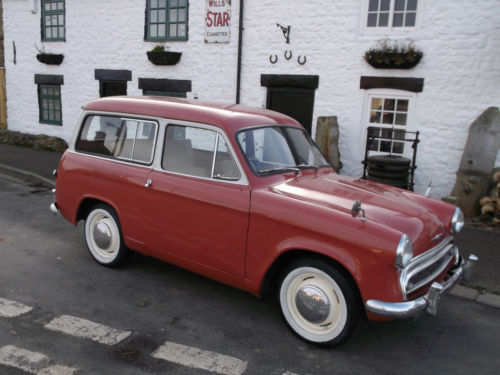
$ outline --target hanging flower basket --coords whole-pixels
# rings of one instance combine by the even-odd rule
[[[379,40],[378,46],[369,50],[365,53],[364,58],[372,67],[379,69],[410,69],[416,66],[420,61],[423,56],[423,53],[415,48],[411,42],[409,45],[400,45],[396,42],[391,45],[391,41],[388,39]]]
[[[181,52],[159,51],[149,51],[148,50],[147,55],[149,61],[156,65],[174,65],[178,63],[180,59],[182,54]]]
[[[410,69],[416,66],[420,61],[423,55],[423,52],[408,52],[404,53],[392,52],[386,52],[376,51],[370,50],[365,55],[365,60],[373,67],[379,69]]]
[[[62,54],[41,53],[40,53],[36,55],[36,57],[39,62],[51,65],[60,65],[64,59],[64,55]]]

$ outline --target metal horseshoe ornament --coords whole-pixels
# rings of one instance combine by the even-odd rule
[[[287,50],[284,52],[284,56],[286,60],[290,60],[291,59],[293,55],[291,50]]]
[[[269,59],[272,64],[275,64],[278,60],[278,56],[276,55],[274,55],[274,59],[272,54],[271,56],[270,54]]]
[[[298,63],[301,65],[304,65],[306,63],[307,59],[305,55],[303,56],[303,60],[301,60],[302,55],[299,55],[297,61],[298,59]]]

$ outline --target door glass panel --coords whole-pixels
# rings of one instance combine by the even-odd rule
[[[205,129],[175,125],[168,125],[166,131],[162,165],[165,170],[192,176],[211,178],[211,175],[217,134],[213,131]]]

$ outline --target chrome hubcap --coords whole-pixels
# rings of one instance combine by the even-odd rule
[[[111,230],[107,224],[101,221],[95,225],[93,232],[93,235],[95,243],[98,247],[104,250],[108,249],[110,246],[112,242],[112,234]]]
[[[311,323],[319,324],[325,321],[330,314],[331,306],[330,302],[326,294],[318,287],[310,285],[306,285],[301,287],[300,288],[295,297],[295,301],[297,309],[304,319]]]

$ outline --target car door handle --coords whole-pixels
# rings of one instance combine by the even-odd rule
[[[150,179],[148,179],[145,184],[145,185],[143,186],[148,187],[152,185],[152,180]]]

